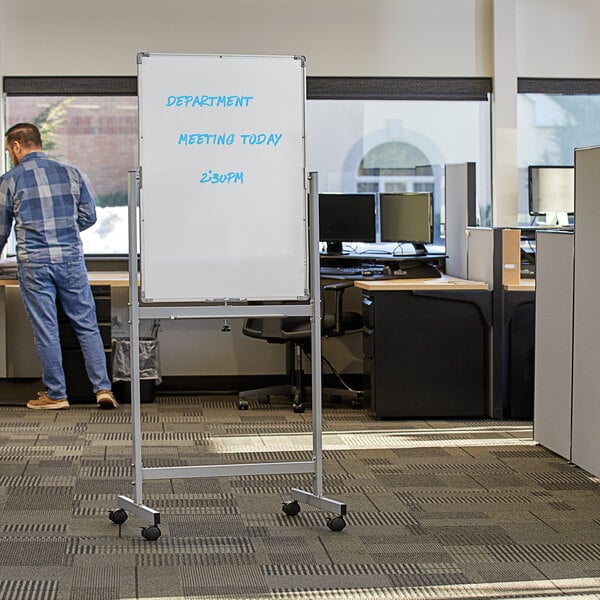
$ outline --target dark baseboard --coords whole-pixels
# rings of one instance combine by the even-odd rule
[[[44,390],[44,386],[40,378],[0,378],[0,405],[15,406],[25,406],[28,400],[35,399],[38,391]]]
[[[287,383],[290,379],[285,375],[239,375],[237,376],[163,376],[161,384],[155,388],[158,393],[204,393],[227,394],[236,394],[243,390],[258,388],[270,385],[279,385]]]

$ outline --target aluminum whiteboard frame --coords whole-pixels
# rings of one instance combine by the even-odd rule
[[[320,288],[318,218],[318,175],[311,172],[308,177],[309,221],[309,277],[311,288],[308,302],[301,304],[230,305],[192,306],[141,306],[139,298],[137,264],[139,184],[139,172],[128,172],[129,252],[129,329],[131,344],[131,388],[133,479],[134,493],[132,498],[122,495],[118,496],[118,506],[157,526],[160,522],[160,513],[143,504],[143,481],[148,480],[274,474],[313,474],[313,491],[308,491],[297,488],[290,489],[292,499],[342,516],[347,514],[346,504],[323,496],[322,415],[321,299]],[[313,457],[310,461],[187,466],[144,468],[142,454],[141,405],[139,358],[140,320],[162,318],[178,319],[227,318],[241,318],[254,316],[270,317],[309,316],[311,321],[312,382],[312,447]]]

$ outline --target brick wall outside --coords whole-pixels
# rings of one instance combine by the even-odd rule
[[[53,158],[75,165],[87,174],[98,196],[115,193],[127,194],[127,171],[134,170],[137,166],[138,141],[137,120],[137,99],[133,97],[82,97],[67,99],[56,97],[8,97],[6,105],[6,127],[22,121],[33,122],[45,109],[48,105],[54,105],[62,101],[65,114],[56,128],[55,145],[48,153]]]

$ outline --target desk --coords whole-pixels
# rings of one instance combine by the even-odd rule
[[[94,272],[90,271],[87,275],[91,285],[129,286],[129,277],[128,272],[122,271],[100,271]],[[14,278],[10,279],[0,279],[0,287],[11,286],[18,286],[18,280]]]
[[[39,378],[41,373],[34,345],[32,331],[23,306],[17,278],[0,279],[0,378],[15,379]],[[91,397],[91,387],[84,372],[83,361],[76,338],[65,317],[59,312],[59,325],[64,366],[67,379],[69,397],[76,401],[80,398],[86,401]],[[95,298],[100,329],[107,355],[107,360],[110,368],[111,326],[111,294],[110,290],[112,286],[128,286],[128,272],[99,271],[87,272]]]
[[[489,392],[489,352],[491,321],[491,294],[486,283],[469,281],[447,276],[435,279],[356,281],[355,286],[363,290],[363,355],[365,379],[365,397],[372,413],[378,418],[469,417],[480,417],[488,414]]]
[[[530,284],[516,286],[507,286],[502,292],[500,307],[502,314],[495,323],[494,346],[494,385],[500,388],[500,397],[502,401],[502,413],[504,417],[529,420],[533,418],[535,359],[535,286]]]

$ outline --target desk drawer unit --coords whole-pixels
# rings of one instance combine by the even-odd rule
[[[95,396],[85,370],[85,365],[82,353],[75,333],[59,302],[57,302],[59,325],[59,334],[61,342],[61,350],[67,385],[67,394],[71,403],[95,403]],[[96,314],[106,356],[108,372],[110,377],[112,364],[111,353],[111,288],[107,285],[91,286],[96,306]]]
[[[363,295],[363,356],[366,404],[374,415],[379,418],[472,417],[485,415],[488,392],[488,360],[489,330],[478,306],[467,301],[447,300],[440,294],[430,296],[412,291],[390,291],[376,292],[368,291]]]

